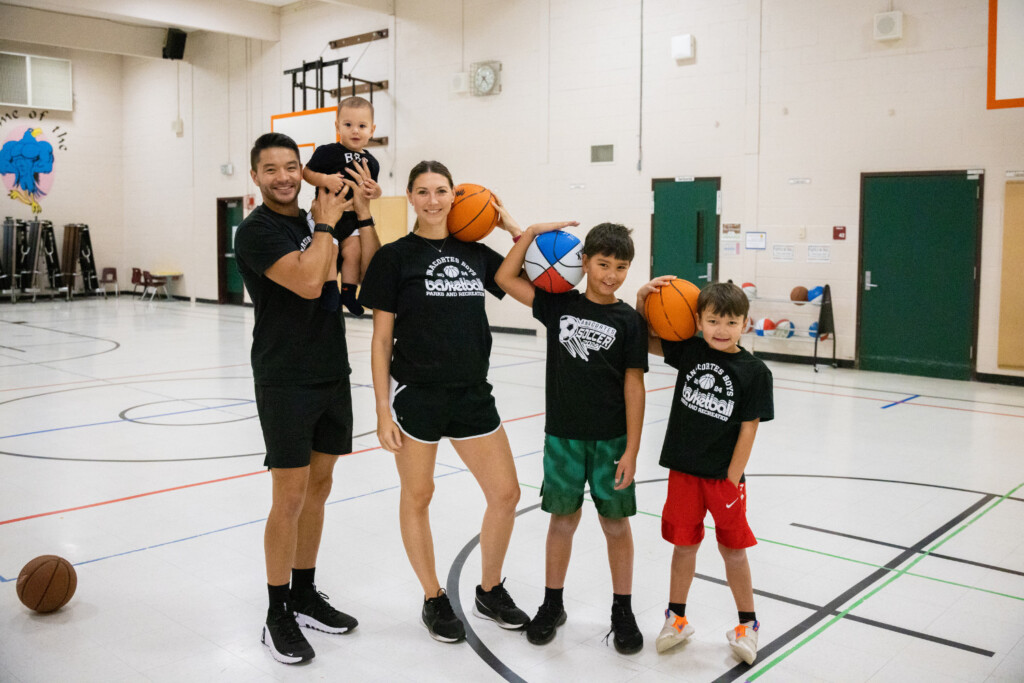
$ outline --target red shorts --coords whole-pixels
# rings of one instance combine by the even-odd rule
[[[702,478],[670,470],[667,499],[662,514],[662,537],[674,545],[684,546],[700,544],[704,537],[704,519],[709,510],[714,520],[717,542],[728,548],[739,549],[755,546],[757,542],[746,520],[746,491],[745,482],[736,487],[728,479],[720,480]]]

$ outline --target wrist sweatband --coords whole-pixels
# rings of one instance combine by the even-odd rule
[[[372,227],[375,226],[375,221],[371,216],[370,218],[359,220],[355,223],[356,228]]]

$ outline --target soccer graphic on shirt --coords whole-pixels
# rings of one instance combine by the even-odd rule
[[[573,358],[578,357],[585,361],[589,361],[589,351],[594,350],[608,350],[615,341],[616,333],[615,328],[598,322],[569,315],[563,315],[560,320],[559,340]]]
[[[458,257],[450,256],[444,256],[432,262],[427,269],[425,282],[426,296],[439,297],[485,296],[484,283],[474,270]]]
[[[704,415],[718,419],[724,422],[728,420],[735,408],[733,379],[719,366],[713,362],[700,363],[686,375],[680,401],[689,409]]]

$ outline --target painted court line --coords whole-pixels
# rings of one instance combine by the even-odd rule
[[[970,516],[977,508],[985,505],[991,499],[984,499],[970,508],[956,520],[939,531],[938,535],[946,535],[925,551],[921,553],[905,567],[871,590],[817,629],[794,646],[777,657],[749,677],[748,681],[755,680],[797,651],[866,601],[905,574],[926,557],[976,522],[1022,487],[1022,482],[962,524],[963,519]],[[905,553],[898,558],[901,563],[907,558]],[[918,554],[918,547],[907,549]],[[954,530],[950,531],[949,526],[957,526]]]
[[[882,406],[882,409],[885,409],[905,403],[921,396],[918,393],[913,395],[899,401],[894,402],[887,405]]]

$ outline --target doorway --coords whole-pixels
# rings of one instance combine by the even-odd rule
[[[235,259],[234,237],[243,216],[242,197],[217,198],[218,252],[218,304],[243,304],[243,281]]]
[[[662,275],[675,275],[702,287],[718,278],[718,239],[720,216],[720,178],[686,178],[652,179],[653,200],[651,244],[652,248],[651,277]]]
[[[919,173],[862,174],[857,360],[859,369],[955,379],[971,379],[975,370],[983,176],[980,172],[952,171]]]

